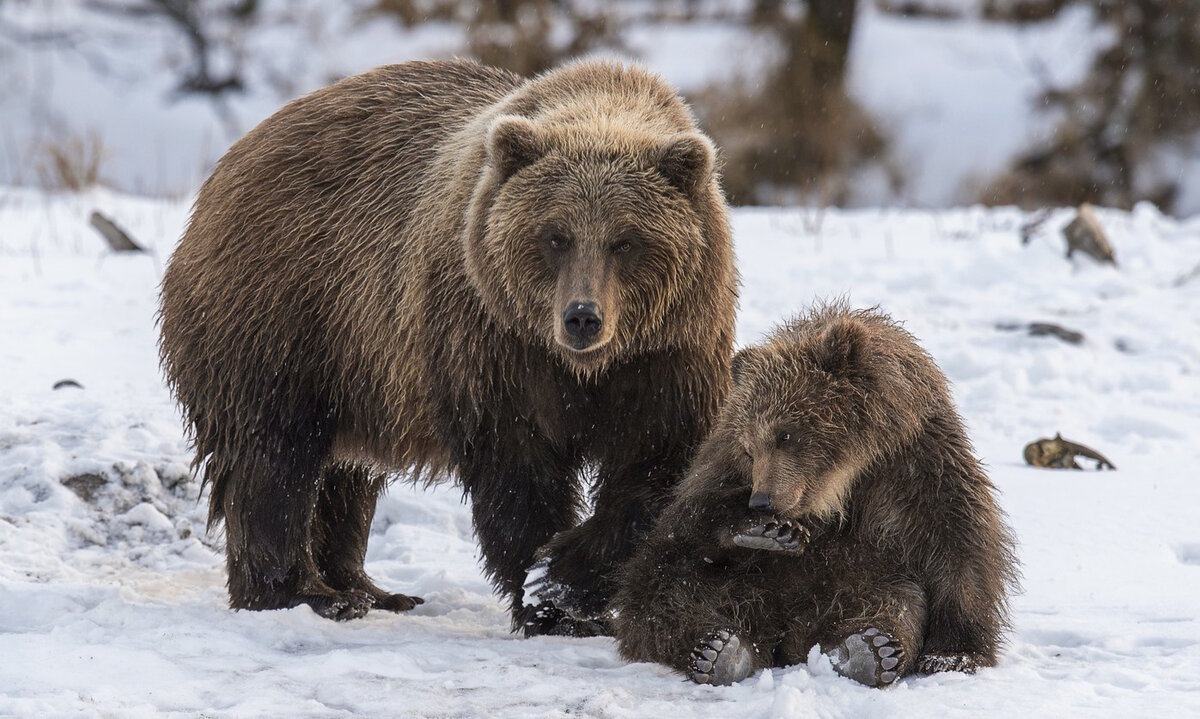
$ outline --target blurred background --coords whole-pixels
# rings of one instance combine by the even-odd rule
[[[72,190],[98,185],[139,194],[182,197],[195,190],[228,145],[290,98],[378,64],[420,58],[471,57],[530,75],[577,56],[600,54],[642,61],[682,91],[724,154],[726,189],[735,205],[940,207],[979,203],[1038,208],[1092,202],[1124,209],[1145,200],[1176,216],[1200,213],[1200,0],[628,0],[499,0],[477,3],[448,0],[0,0],[0,184]]]

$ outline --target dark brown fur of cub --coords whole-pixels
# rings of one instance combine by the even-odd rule
[[[834,306],[817,310],[778,329],[761,345],[742,351],[734,360],[734,389],[677,496],[625,569],[613,605],[621,655],[630,660],[660,662],[688,672],[691,649],[714,630],[732,631],[754,646],[754,669],[802,663],[815,643],[828,652],[852,634],[874,626],[897,641],[898,673],[994,665],[1007,623],[1007,597],[1016,580],[1013,538],[993,498],[993,487],[974,455],[941,371],[910,335],[881,313]],[[729,541],[749,523],[763,520],[747,507],[753,491],[770,495],[773,515],[808,526],[812,536],[801,554],[742,548]]]
[[[198,464],[212,488],[210,522],[225,520],[231,606],[263,610],[307,603],[329,617],[358,617],[372,606],[406,610],[414,599],[380,590],[362,573],[369,528],[386,473],[400,471],[428,480],[454,475],[469,494],[486,570],[523,625],[522,581],[537,549],[552,539],[550,577],[571,588],[583,611],[600,612],[612,590],[608,571],[631,551],[634,526],[647,526],[675,485],[727,392],[737,286],[727,216],[712,148],[677,95],[646,70],[607,62],[580,62],[531,79],[457,60],[392,65],[350,78],[289,104],[231,147],[206,183],[161,287],[161,349],[166,372],[195,438]],[[596,470],[594,517],[580,523],[582,469]],[[552,613],[543,612],[526,631],[569,631]],[[565,313],[582,310],[572,328]]]

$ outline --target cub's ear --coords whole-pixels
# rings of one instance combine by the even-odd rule
[[[852,380],[861,374],[867,350],[867,339],[865,330],[859,323],[852,321],[839,321],[823,331],[813,342],[810,356],[816,365],[835,377]]]
[[[541,136],[536,126],[526,118],[514,115],[504,115],[495,119],[488,130],[487,141],[487,159],[489,164],[496,169],[502,182],[507,180],[520,169],[531,164],[544,155],[545,149]]]
[[[732,359],[731,364],[731,372],[734,385],[738,385],[742,383],[755,359],[762,352],[756,347],[749,347],[737,352]]]
[[[692,195],[708,181],[714,171],[716,152],[711,142],[704,136],[697,133],[685,133],[674,136],[660,147],[657,162],[658,171],[673,185],[688,195]]]

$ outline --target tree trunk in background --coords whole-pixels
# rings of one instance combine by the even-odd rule
[[[783,55],[779,64],[760,77],[748,77],[744,87],[716,89],[698,98],[708,128],[726,156],[725,185],[731,200],[738,204],[792,204],[806,197],[825,204],[844,200],[849,188],[849,176],[858,166],[880,160],[885,143],[866,114],[845,94],[845,75],[858,0],[807,0],[805,13],[781,0],[761,0],[753,8],[749,22],[776,37]]]

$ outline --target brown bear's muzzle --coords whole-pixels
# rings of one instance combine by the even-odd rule
[[[593,302],[574,301],[569,304],[562,317],[563,328],[572,349],[581,350],[588,348],[600,333],[603,326],[603,317],[600,308]]]

